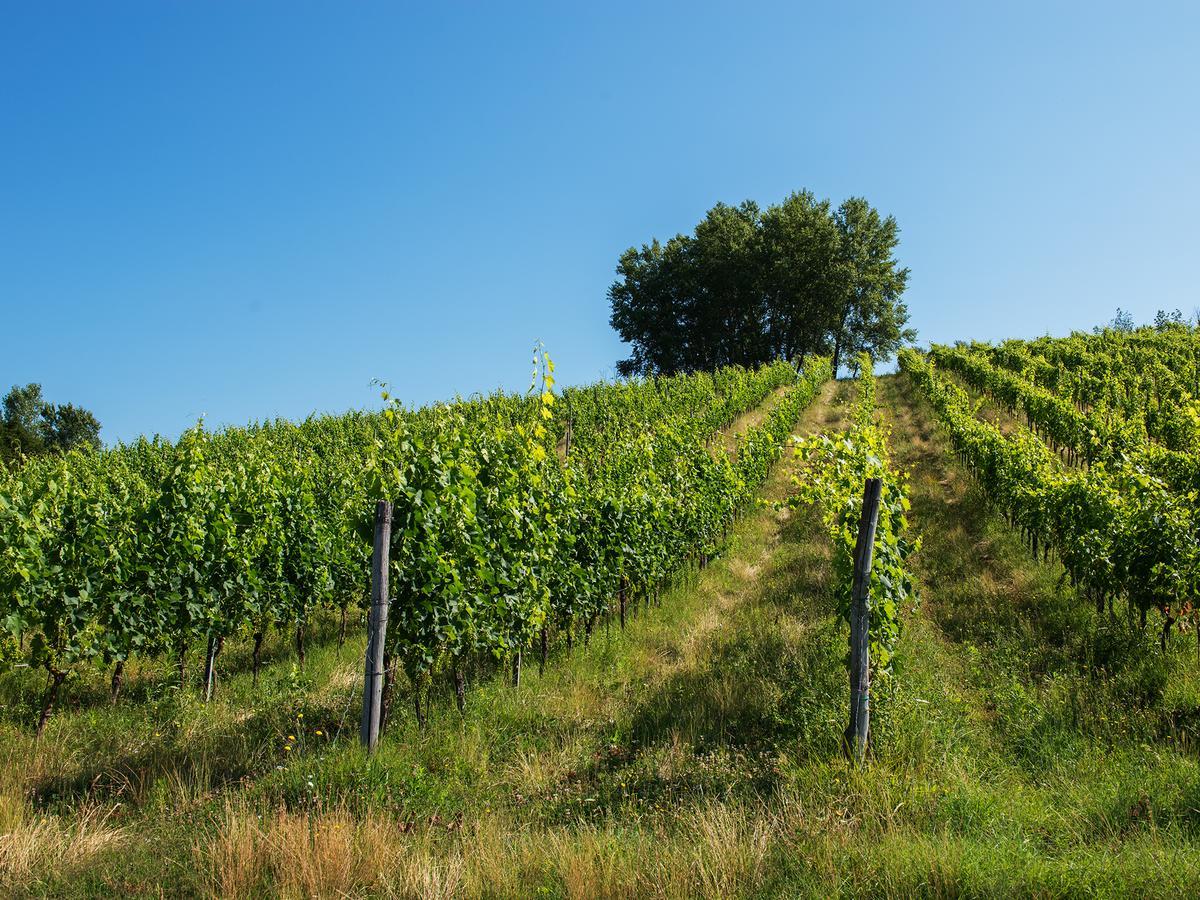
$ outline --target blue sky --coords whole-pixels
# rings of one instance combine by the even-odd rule
[[[1119,305],[1146,321],[1158,307],[1196,309],[1200,232],[1200,8],[1195,4],[797,4],[445,4],[261,2],[111,2],[2,4],[0,14],[0,387],[40,380],[51,400],[79,402],[98,413],[107,442],[157,432],[174,436],[203,414],[212,425],[376,405],[375,377],[414,403],[499,387],[524,388],[533,340],[544,340],[567,383],[607,376],[624,350],[607,324],[606,290],[622,249],[689,229],[715,201],[773,202],[802,187],[837,201],[858,193],[900,221],[913,321],[924,341],[1057,334],[1108,320]]]

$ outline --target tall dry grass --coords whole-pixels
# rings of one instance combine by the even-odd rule
[[[230,803],[225,809],[214,838],[198,842],[194,853],[206,869],[211,896],[226,898],[246,898],[266,896],[299,897],[340,897],[370,895],[429,898],[436,900],[458,896],[463,870],[462,859],[450,852],[435,856],[425,839],[391,816],[376,812],[357,817],[342,809],[312,815],[282,810],[263,815],[244,804]]]
[[[58,764],[58,755],[50,745],[40,746],[30,739],[12,739],[0,764],[0,886],[10,886],[50,872],[84,865],[102,851],[123,840],[124,831],[112,822],[117,806],[86,802],[75,807],[69,817],[39,811],[30,800],[30,788]]]
[[[762,885],[769,869],[769,856],[779,835],[772,833],[772,820],[745,808],[712,801],[686,812],[670,827],[631,828],[615,823],[540,829],[523,828],[498,816],[479,820],[461,832],[409,827],[397,819],[375,812],[359,818],[341,810],[310,814],[282,811],[260,816],[244,805],[228,805],[215,838],[196,844],[196,855],[207,872],[210,895],[222,898],[387,896],[438,899],[456,897],[524,897],[548,886],[570,898],[725,898],[742,895]]]
[[[15,798],[10,794],[0,794],[0,871],[0,886],[18,883],[52,872],[59,873],[88,863],[100,852],[112,847],[124,838],[124,830],[110,822],[117,807],[88,804],[77,806],[69,818],[55,815],[41,815],[21,798]]]

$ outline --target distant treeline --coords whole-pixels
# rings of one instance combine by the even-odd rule
[[[79,447],[100,448],[100,423],[90,411],[70,404],[54,404],[44,401],[40,384],[31,383],[23,387],[13,386],[3,400],[3,411],[0,420],[0,461],[9,464],[22,458]]]

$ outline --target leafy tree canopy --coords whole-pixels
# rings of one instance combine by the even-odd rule
[[[909,314],[901,298],[910,272],[895,260],[899,229],[893,217],[883,217],[863,198],[851,198],[836,208],[803,190],[764,210],[751,200],[734,207],[717,203],[689,235],[679,234],[663,243],[657,239],[621,254],[610,290],[611,324],[633,351],[617,365],[620,375],[661,374],[713,369],[730,364],[757,365],[777,358],[798,359],[813,353],[832,353],[835,367],[865,351],[874,361],[885,360],[917,334],[907,326]]]
[[[31,383],[23,387],[13,386],[3,399],[2,417],[0,417],[0,460],[10,462],[20,458],[79,447],[100,448],[100,423],[90,411],[71,404],[55,405],[44,400],[40,384]]]

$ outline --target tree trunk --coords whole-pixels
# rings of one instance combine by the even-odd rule
[[[202,698],[203,702],[208,703],[211,698],[213,687],[212,683],[213,679],[214,660],[216,649],[216,641],[215,636],[210,635],[207,642],[202,679]]]
[[[832,369],[833,379],[837,378],[841,355],[842,345],[844,337],[845,323],[848,316],[848,307],[841,317],[837,333],[835,337],[835,343],[832,361]]]
[[[544,676],[548,653],[548,627],[543,623],[540,633],[539,677]]]
[[[186,644],[181,642],[178,649],[178,662],[177,660],[179,685],[181,692],[186,687]]]
[[[344,644],[347,626],[347,610],[344,605],[341,609],[340,623],[338,643],[338,649],[341,650]]]
[[[414,684],[414,709],[419,729],[424,732],[427,723],[426,714],[421,701],[421,691],[423,680],[422,678],[417,678]]]
[[[456,663],[453,668],[453,675],[456,703],[460,715],[465,714],[465,677],[461,663]]]
[[[522,655],[520,650],[518,650],[513,657],[512,670],[512,685],[514,688],[519,687],[520,683],[521,667],[521,659]]]
[[[1172,627],[1176,619],[1165,613],[1163,627],[1160,636],[1160,646],[1163,653],[1166,653]]]
[[[111,681],[110,702],[114,704],[117,702],[123,683],[124,665],[124,660],[117,660],[114,666]]]
[[[305,662],[305,624],[299,621],[296,628],[295,643],[299,668],[303,669]]]
[[[66,676],[66,672],[50,671],[50,680],[42,704],[36,735],[40,738],[50,717],[61,686]]]
[[[264,637],[264,633],[261,631],[255,633],[253,637],[254,643],[252,658],[252,686],[257,687],[260,667],[261,653]]]

